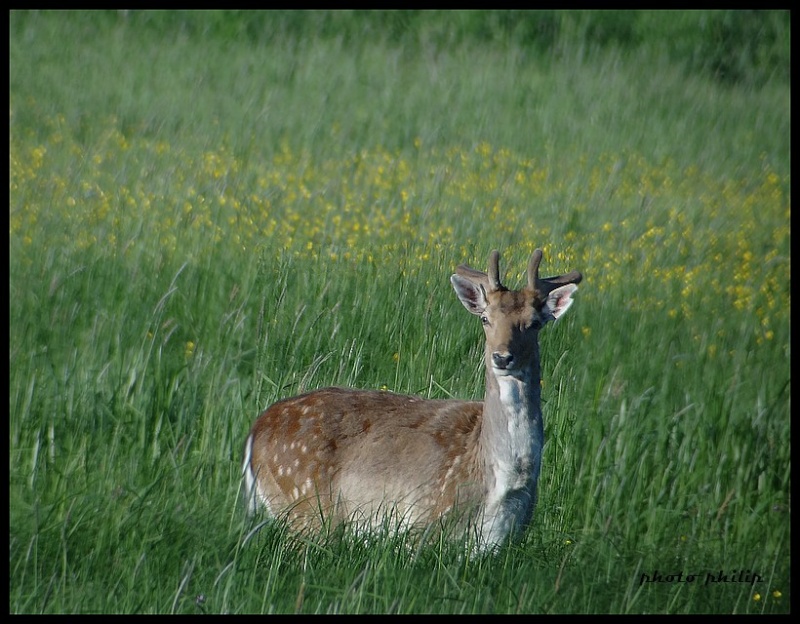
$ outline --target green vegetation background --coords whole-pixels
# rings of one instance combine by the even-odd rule
[[[19,613],[381,612],[502,613],[788,612],[790,608],[790,19],[782,11],[268,11],[10,12],[9,425],[10,612]],[[586,275],[568,316],[541,334],[546,442],[539,506],[526,538],[492,557],[468,560],[457,540],[414,550],[398,534],[361,542],[334,534],[306,540],[245,518],[238,501],[241,445],[258,411],[281,396],[332,383],[465,399],[482,396],[481,330],[455,299],[447,279],[459,262],[483,268],[491,248],[501,249],[508,284],[520,283],[529,252],[543,246],[546,273],[580,269]]]

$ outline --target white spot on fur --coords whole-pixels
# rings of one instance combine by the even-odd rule
[[[312,490],[313,488],[313,483],[311,479],[307,479],[303,484],[301,488],[301,494],[304,496],[308,495]]]
[[[444,477],[442,481],[442,492],[445,491],[457,470],[461,462],[461,456],[456,456],[453,462]]]

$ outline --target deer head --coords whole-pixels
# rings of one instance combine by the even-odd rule
[[[534,355],[538,355],[536,337],[539,331],[548,321],[558,319],[572,304],[572,296],[582,278],[581,272],[575,271],[559,276],[544,278],[539,278],[539,267],[542,257],[542,250],[536,249],[531,256],[528,266],[526,286],[520,290],[510,290],[502,284],[499,273],[499,251],[493,250],[490,255],[488,273],[479,271],[465,265],[460,265],[451,277],[451,282],[460,300],[468,311],[480,317],[486,334],[487,371],[490,365],[496,373],[510,373],[526,369],[533,364]]]

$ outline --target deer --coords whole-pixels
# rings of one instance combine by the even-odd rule
[[[391,392],[333,387],[314,390],[275,402],[254,422],[244,445],[243,482],[249,513],[264,508],[270,517],[284,517],[292,528],[323,528],[326,522],[354,522],[368,530],[380,528],[390,514],[398,526],[424,529],[443,524],[448,517],[459,518],[456,526],[473,528],[473,546],[478,552],[493,551],[508,538],[519,537],[530,524],[536,503],[544,440],[538,334],[547,322],[559,319],[571,305],[582,276],[577,270],[555,277],[539,278],[542,249],[534,250],[527,266],[527,284],[519,290],[508,289],[499,278],[499,251],[490,252],[488,274],[461,263],[449,279],[459,300],[470,313],[479,317],[485,334],[485,395],[483,400],[433,399]]]

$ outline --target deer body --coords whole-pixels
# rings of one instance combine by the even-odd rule
[[[249,509],[256,510],[261,504],[273,515],[285,514],[295,526],[318,527],[323,520],[350,520],[370,527],[381,526],[387,516],[403,527],[424,527],[450,515],[475,528],[479,550],[490,549],[529,525],[535,504],[544,436],[540,400],[538,331],[547,321],[556,319],[570,306],[581,275],[576,272],[554,278],[538,279],[541,251],[535,251],[528,267],[528,287],[516,292],[501,286],[498,269],[499,253],[491,252],[489,274],[462,265],[450,279],[460,300],[469,311],[481,317],[485,332],[486,393],[484,401],[434,400],[388,392],[325,388],[280,401],[269,407],[254,424],[245,444],[244,477]]]

